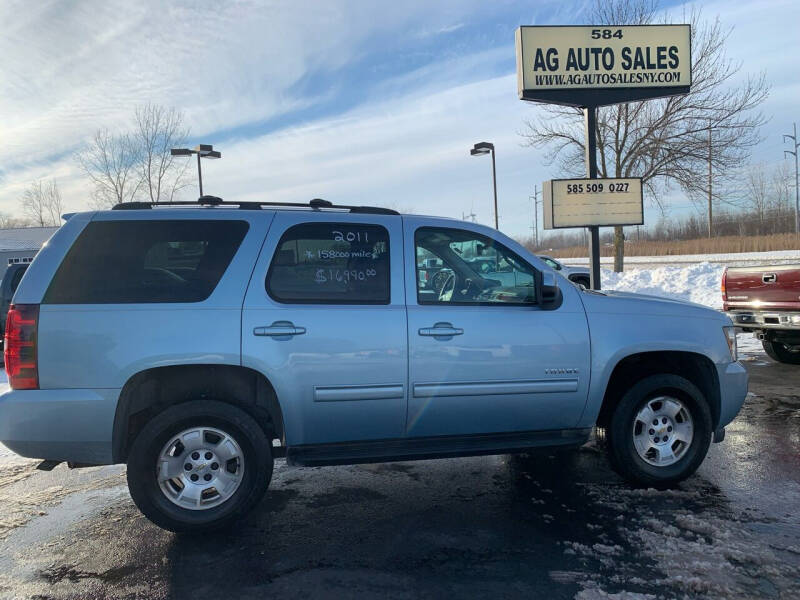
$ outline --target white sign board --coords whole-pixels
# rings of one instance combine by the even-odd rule
[[[543,186],[543,203],[544,229],[553,229],[592,226],[619,226],[643,224],[643,196],[641,178],[621,178],[619,179],[567,179],[544,181]]]
[[[518,90],[520,98],[548,101],[547,92],[608,89],[619,90],[634,88],[684,88],[685,92],[691,84],[691,34],[689,25],[642,25],[638,26],[523,26],[516,30]]]

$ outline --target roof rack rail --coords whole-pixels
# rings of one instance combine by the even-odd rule
[[[232,206],[237,207],[242,210],[256,210],[266,207],[277,207],[304,208],[316,211],[329,209],[337,211],[349,211],[350,213],[363,214],[400,215],[398,211],[382,207],[338,205],[317,197],[306,203],[274,202],[246,201],[225,201],[215,196],[204,195],[196,201],[154,202],[148,202],[136,201],[119,203],[112,207],[112,210],[131,210],[150,209],[157,206],[206,206],[210,207],[221,206],[225,207]]]

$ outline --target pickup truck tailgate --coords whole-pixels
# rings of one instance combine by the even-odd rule
[[[723,298],[725,310],[748,309],[800,310],[800,265],[780,265],[772,266],[727,268],[723,282],[724,288]]]

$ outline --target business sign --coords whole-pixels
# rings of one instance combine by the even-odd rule
[[[553,229],[592,226],[619,226],[643,224],[643,195],[641,178],[613,178],[609,179],[564,179],[545,181],[543,185],[543,203],[544,229]]]
[[[597,106],[635,100],[686,93],[691,85],[691,34],[689,25],[641,25],[637,26],[521,26],[516,32],[518,91],[520,99],[580,106]]]

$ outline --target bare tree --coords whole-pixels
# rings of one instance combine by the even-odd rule
[[[764,165],[753,165],[745,173],[743,195],[743,203],[756,216],[759,226],[759,231],[762,232],[763,228],[764,219],[773,198],[774,188]]]
[[[793,211],[794,209],[793,185],[794,181],[793,173],[787,161],[782,161],[775,168],[772,174],[772,183],[774,191],[776,208],[783,210],[789,209]]]
[[[769,94],[764,75],[737,78],[741,65],[726,58],[725,44],[730,32],[722,27],[718,19],[710,23],[704,22],[699,11],[693,11],[688,17],[692,27],[692,86],[690,92],[680,96],[614,105],[598,109],[597,124],[598,169],[600,177],[641,177],[649,198],[663,211],[662,194],[672,184],[679,186],[691,199],[707,195],[708,163],[710,159],[713,172],[724,174],[741,165],[759,139],[758,129],[766,119],[755,110]],[[523,135],[528,146],[546,148],[549,164],[557,163],[563,174],[574,177],[584,174],[583,114],[578,108],[544,105],[537,108],[538,117],[527,122]],[[658,6],[657,0],[597,0],[590,21],[597,24],[646,24],[656,21]],[[620,272],[623,267],[624,239],[622,226],[614,229],[614,269]]]
[[[56,180],[51,180],[47,182],[40,180],[32,183],[24,193],[21,202],[22,212],[37,226],[56,226],[60,224],[61,216],[63,209],[63,204],[61,195]]]
[[[91,142],[77,154],[77,159],[81,167],[94,185],[92,203],[98,208],[108,208],[117,203],[134,200],[142,185],[140,169],[140,152],[133,137],[129,134],[113,134],[106,128],[101,128],[95,134]]]
[[[183,125],[183,114],[178,110],[157,105],[150,104],[135,108],[135,131],[133,135],[139,151],[139,166],[141,174],[143,192],[151,202],[164,201],[172,201],[176,193],[187,184],[185,177],[189,161],[182,160],[176,163],[170,152],[171,148],[183,146],[188,136],[189,130]]]
[[[183,123],[183,114],[175,109],[149,104],[135,108],[133,128],[130,132],[112,133],[106,128],[99,129],[89,144],[77,154],[77,160],[94,185],[91,203],[97,208],[107,208],[116,204],[141,198],[151,202],[172,200],[177,192],[186,185],[185,177],[188,161],[174,161],[169,149],[184,144],[189,132]]]
[[[0,229],[17,228],[29,227],[33,225],[33,222],[27,217],[23,217],[11,216],[4,213],[0,213]]]

